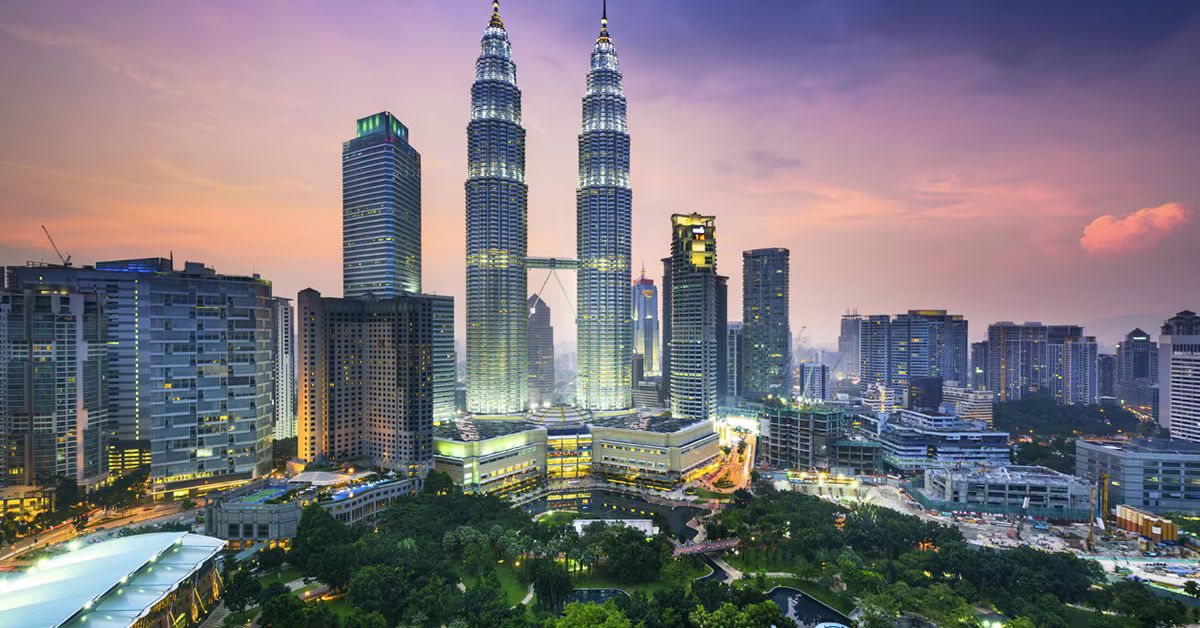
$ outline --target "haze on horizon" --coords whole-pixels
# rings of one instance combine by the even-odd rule
[[[779,245],[792,249],[792,329],[820,344],[832,342],[845,309],[871,314],[939,307],[968,316],[975,339],[995,320],[1081,323],[1105,345],[1135,326],[1154,332],[1171,313],[1200,307],[1200,276],[1194,260],[1200,241],[1200,64],[1200,3],[1182,1],[1034,3],[858,0],[767,1],[751,3],[611,0],[608,24],[622,61],[632,143],[634,262],[659,283],[672,213],[697,211],[717,215],[718,269],[730,277],[730,320],[740,319],[741,250]],[[76,262],[161,255],[204,262],[226,273],[260,273],[285,297],[308,286],[338,296],[341,283],[341,142],[352,137],[356,118],[387,109],[405,122],[423,159],[424,290],[456,296],[462,341],[465,144],[473,66],[491,2],[105,3],[103,12],[81,2],[45,3],[17,0],[0,9],[0,265],[56,260],[38,225],[45,223]],[[588,57],[599,26],[599,2],[505,0],[502,10],[518,68],[527,136],[531,254],[573,257],[577,135]],[[574,339],[572,314],[552,279],[546,290],[559,340]],[[531,291],[545,278],[539,270],[530,276]]]

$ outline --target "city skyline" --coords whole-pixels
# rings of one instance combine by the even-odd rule
[[[986,6],[939,13],[936,2],[903,14],[883,4],[786,6],[770,2],[738,14],[716,4],[685,12],[673,6],[615,2],[609,8],[618,31],[631,101],[632,184],[639,189],[632,263],[653,265],[667,245],[664,226],[673,211],[716,214],[726,256],[762,246],[792,246],[836,261],[792,287],[792,327],[829,346],[844,309],[894,313],[922,307],[947,308],[971,319],[974,341],[990,322],[1003,320],[1081,323],[1108,348],[1134,327],[1154,329],[1200,286],[1200,278],[1167,270],[1200,240],[1195,213],[1197,190],[1187,165],[1195,162],[1194,119],[1184,114],[1200,102],[1192,65],[1199,27],[1195,7],[1162,3],[1155,16],[1136,19],[1119,5],[1101,4],[1082,19],[1064,3],[1024,9],[1005,19]],[[171,253],[240,274],[260,273],[285,297],[309,285],[335,296],[338,287],[339,151],[354,119],[390,110],[411,129],[413,146],[425,157],[426,292],[458,296],[459,339],[465,338],[461,196],[464,96],[486,3],[367,7],[379,25],[327,7],[297,7],[276,24],[277,12],[183,5],[145,9],[115,3],[108,18],[33,4],[14,4],[0,30],[0,48],[9,62],[0,69],[14,96],[2,104],[0,182],[5,190],[0,254],[10,263],[55,259],[37,225],[44,222],[78,262]],[[504,13],[521,58],[529,165],[531,254],[570,257],[572,244],[558,233],[577,183],[574,154],[586,51],[594,39],[599,3],[507,2]],[[905,287],[849,282],[913,246],[938,254],[912,257],[914,280]],[[393,81],[368,81],[376,54],[437,60],[437,73],[417,64],[397,63]],[[571,307],[548,294],[562,338],[573,338]],[[929,28],[980,35],[989,25],[993,36],[928,40]],[[783,35],[795,36],[803,54],[784,55]],[[731,309],[740,308],[740,279],[733,273]],[[376,39],[382,24],[403,37]],[[934,77],[916,74],[931,64],[945,69]],[[702,149],[715,141],[726,145],[720,156]],[[751,25],[767,29],[760,42],[750,37]],[[1120,288],[1122,300],[1101,296]],[[845,255],[852,245],[870,254]]]

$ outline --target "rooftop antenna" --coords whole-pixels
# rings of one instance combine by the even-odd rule
[[[68,253],[65,257],[57,246],[46,226],[43,224],[41,227],[60,260],[61,264],[65,267],[72,267],[71,257]]]

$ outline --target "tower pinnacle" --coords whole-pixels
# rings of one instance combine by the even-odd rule
[[[610,42],[607,26],[607,21],[606,0],[603,0],[602,5],[602,17],[600,34],[598,38],[599,42]]]
[[[499,13],[500,4],[498,0],[493,0],[493,11],[489,25],[491,27],[503,29],[504,25]]]

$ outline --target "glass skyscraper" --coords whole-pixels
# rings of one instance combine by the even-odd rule
[[[551,309],[538,295],[531,295],[528,300],[529,314],[527,325],[528,333],[528,375],[530,403],[536,407],[550,404],[554,401],[555,377],[553,327],[551,323]]]
[[[467,409],[472,413],[497,414],[519,413],[527,409],[527,274],[526,265],[528,237],[527,188],[525,181],[525,131],[521,124],[521,100],[509,39],[499,13],[499,2],[493,2],[493,13],[484,34],[471,91],[472,99],[471,119],[467,127],[468,173],[466,184],[466,211]]]
[[[770,396],[790,397],[790,385],[789,267],[790,253],[787,248],[766,248],[743,251],[743,349],[740,387],[744,396],[754,399]]]
[[[345,297],[357,297],[372,293],[381,299],[395,296],[402,291],[416,293],[421,291],[421,159],[419,153],[408,144],[408,128],[387,111],[357,120],[357,137],[344,143],[342,157],[343,213],[343,292]]]
[[[715,417],[718,400],[718,370],[725,361],[718,350],[725,345],[717,337],[727,333],[725,325],[717,326],[722,318],[718,312],[720,278],[716,271],[715,217],[693,214],[672,216],[672,254],[669,265],[670,275],[669,385],[671,410],[675,416],[697,419],[709,419]]]
[[[623,91],[618,58],[607,28],[607,17],[603,15],[599,34],[593,48],[582,112],[582,131],[578,138],[577,251],[579,266],[577,277],[577,335],[578,368],[576,400],[579,407],[591,410],[607,410],[631,407],[631,345],[630,326],[631,220],[632,194],[629,181],[630,143],[626,120],[626,101]]]
[[[632,311],[633,353],[644,357],[643,364],[643,377],[655,377],[661,375],[661,360],[659,342],[659,333],[658,290],[652,279],[646,277],[643,270],[641,276],[633,283],[631,291],[633,307]]]

